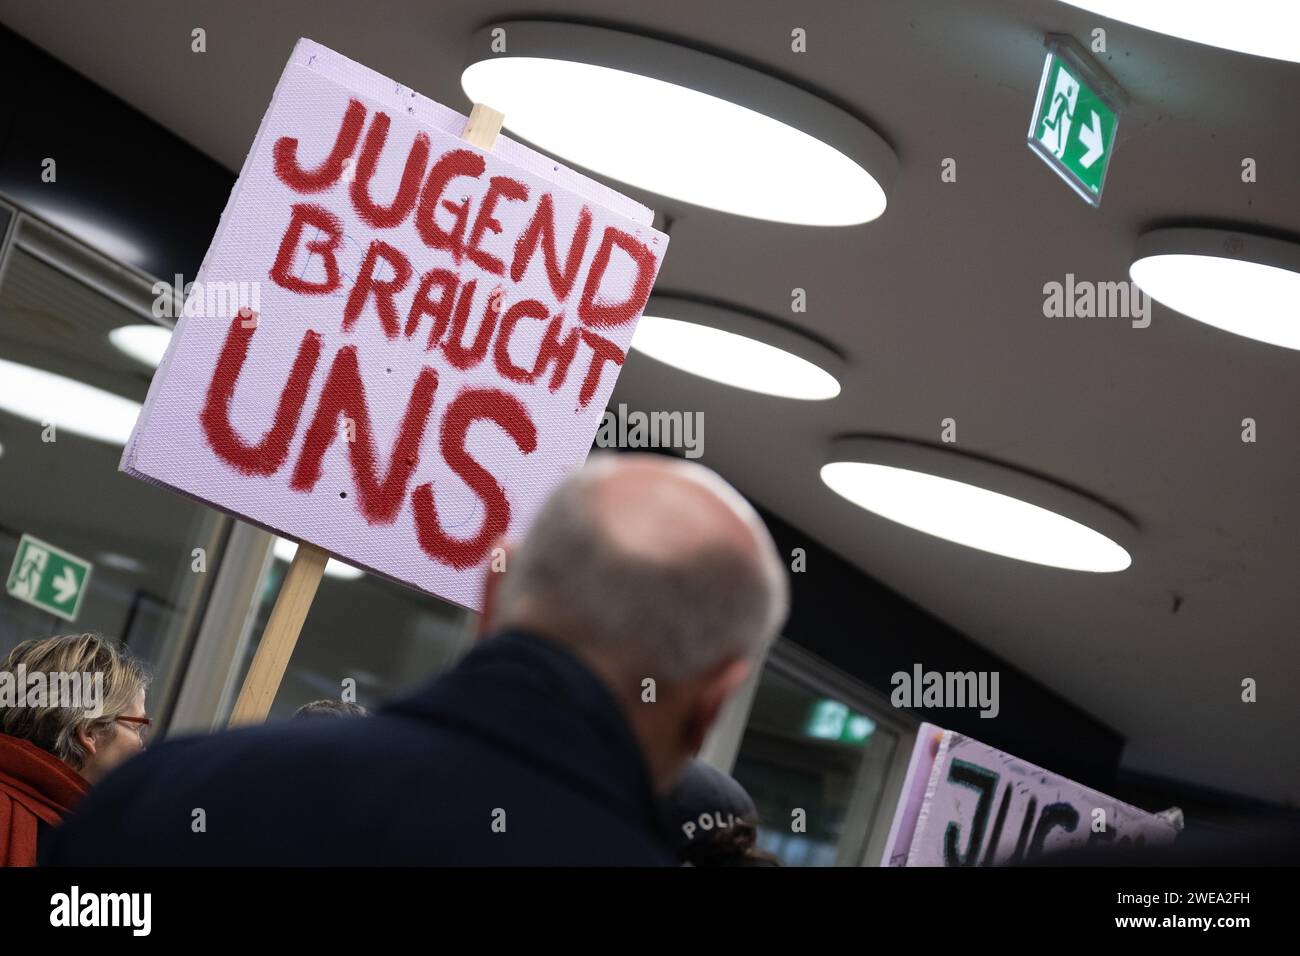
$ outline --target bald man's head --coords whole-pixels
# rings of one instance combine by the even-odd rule
[[[521,546],[511,556],[493,602],[492,619],[496,626],[531,628],[578,650],[590,649],[667,680],[687,680],[726,659],[757,655],[775,635],[788,610],[788,589],[783,566],[765,526],[745,500],[713,472],[695,463],[649,455],[599,455],[563,483],[541,509]]]

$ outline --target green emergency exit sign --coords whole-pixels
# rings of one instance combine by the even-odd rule
[[[1118,102],[1122,95],[1112,81],[1068,38],[1050,38],[1027,144],[1079,195],[1094,206],[1099,205],[1114,147],[1119,120]]]
[[[851,711],[844,703],[831,699],[818,699],[812,706],[804,731],[807,736],[815,738],[862,746],[874,731],[876,724],[867,716]]]
[[[75,621],[83,600],[92,568],[91,563],[25,533],[21,538],[7,582],[6,589],[9,595],[69,621]]]

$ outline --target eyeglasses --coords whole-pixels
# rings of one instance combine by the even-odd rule
[[[135,726],[136,732],[142,744],[147,741],[152,723],[152,718],[128,716],[123,715],[115,718],[115,720],[126,722]]]

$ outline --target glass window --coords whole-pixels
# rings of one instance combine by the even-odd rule
[[[759,682],[732,774],[752,796],[760,813],[759,846],[790,866],[859,865],[862,861],[900,737],[885,716],[824,693],[776,659],[769,659]],[[796,827],[801,809],[804,828]]]
[[[309,612],[267,719],[290,718],[299,706],[320,699],[340,699],[346,686],[355,690],[355,701],[370,709],[415,687],[432,675],[447,669],[470,644],[473,617],[469,612],[427,594],[370,575],[331,559]],[[236,697],[269,617],[296,546],[280,538],[275,547],[252,632],[235,689]]]
[[[92,563],[73,622],[18,599],[7,590],[0,598],[0,657],[24,640],[64,633],[92,631],[121,640],[155,674],[147,705],[161,723],[173,703],[228,522],[206,507],[119,473],[118,463],[138,405],[144,401],[154,364],[129,356],[109,339],[114,330],[133,326],[160,329],[154,338],[165,343],[167,332],[150,319],[149,281],[104,260],[24,217],[8,251],[0,281],[0,571],[8,582],[22,536],[29,535]],[[69,589],[55,594],[77,604]],[[35,581],[29,564],[24,580]]]

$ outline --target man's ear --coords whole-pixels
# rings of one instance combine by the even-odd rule
[[[685,743],[690,753],[697,754],[722,709],[733,693],[743,685],[752,672],[753,663],[749,658],[741,657],[727,660],[718,665],[701,679],[701,687],[694,707],[684,729],[687,736]]]
[[[515,546],[503,540],[498,542],[489,553],[489,559],[484,583],[482,609],[478,621],[476,640],[484,639],[493,629],[498,591],[501,582],[508,570],[511,557],[515,551]]]

